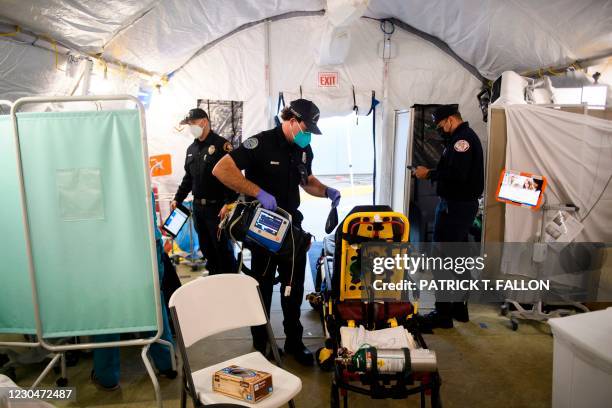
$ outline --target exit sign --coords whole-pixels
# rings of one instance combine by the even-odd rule
[[[338,72],[319,72],[318,75],[318,86],[321,87],[336,87],[336,89],[339,85],[338,80]]]

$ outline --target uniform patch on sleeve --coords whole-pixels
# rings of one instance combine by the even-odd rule
[[[467,140],[461,139],[462,140],[458,140],[454,145],[454,149],[458,152],[466,152],[468,149],[469,151],[470,146],[469,142]]]
[[[233,149],[233,147],[231,143],[229,142],[225,142],[223,146],[223,150],[228,153],[232,151]]]
[[[259,142],[257,138],[256,138],[253,137],[248,139],[243,142],[243,146],[247,149],[255,149],[258,145]]]

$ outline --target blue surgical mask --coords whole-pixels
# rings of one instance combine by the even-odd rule
[[[293,140],[295,144],[299,146],[300,148],[304,148],[308,146],[310,144],[311,140],[311,132],[306,132],[300,129],[300,130],[295,136]]]

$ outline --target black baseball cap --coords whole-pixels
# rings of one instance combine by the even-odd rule
[[[317,128],[317,124],[320,114],[319,108],[311,101],[304,99],[298,99],[291,102],[289,106],[289,111],[306,124],[306,131],[316,134],[320,134],[322,133],[318,127]]]
[[[449,104],[447,105],[442,105],[436,108],[432,114],[432,121],[437,125],[441,121],[458,112],[458,104]]]
[[[208,119],[208,116],[206,112],[202,109],[198,108],[194,108],[189,111],[187,115],[180,123],[182,125],[186,124],[190,121],[200,119]]]

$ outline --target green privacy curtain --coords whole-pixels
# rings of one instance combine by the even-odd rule
[[[31,286],[28,271],[26,250],[20,198],[20,192],[17,177],[17,169],[15,147],[10,116],[3,114],[0,118],[0,333],[14,333],[35,334],[35,328]]]
[[[119,111],[18,113],[18,122],[26,198],[44,337],[52,337],[157,330],[153,279],[152,238],[149,233],[149,209],[146,203],[148,192],[144,181],[149,172],[143,160],[139,113],[135,110]]]

